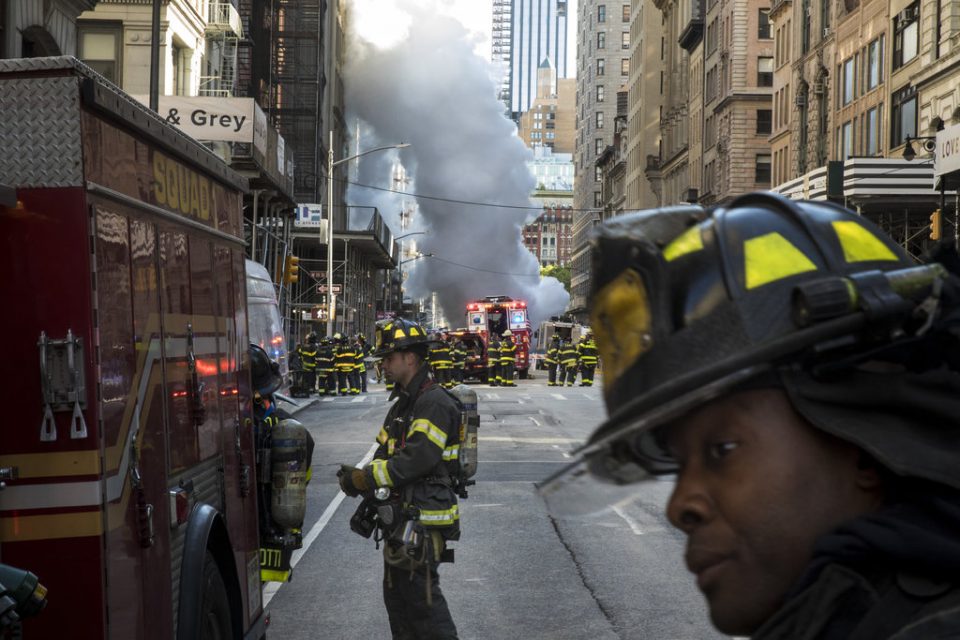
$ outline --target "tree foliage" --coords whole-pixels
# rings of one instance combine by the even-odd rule
[[[568,267],[557,265],[551,265],[546,267],[541,267],[540,272],[541,277],[553,277],[560,281],[564,286],[568,293],[570,292],[571,282],[571,272]]]

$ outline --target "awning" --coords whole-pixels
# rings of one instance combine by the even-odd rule
[[[941,193],[935,188],[934,175],[934,166],[931,159],[920,158],[910,161],[899,158],[852,158],[844,162],[844,197],[849,205],[861,207],[872,205],[894,205],[900,208],[911,208],[911,204],[924,209],[929,209],[930,204],[938,201]],[[946,191],[950,195],[954,195],[956,191]]]
[[[774,192],[795,200],[826,200],[830,197],[842,197],[843,163],[831,161],[826,165],[815,169],[799,177],[779,185],[770,190]]]

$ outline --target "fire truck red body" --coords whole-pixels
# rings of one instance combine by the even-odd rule
[[[249,380],[241,198],[247,182],[204,149],[70,57],[0,61],[0,138],[6,142],[0,163],[0,182],[15,187],[17,204],[0,208],[0,292],[7,308],[0,325],[4,337],[3,379],[7,398],[0,461],[10,479],[0,493],[0,550],[3,562],[34,572],[49,590],[48,605],[39,616],[24,621],[24,638],[194,639],[210,621],[233,628],[230,637],[261,638],[263,630]]]
[[[527,378],[530,364],[530,348],[531,328],[528,317],[526,301],[513,299],[506,296],[492,296],[469,302],[466,306],[467,329],[483,336],[484,344],[487,345],[491,334],[501,335],[509,329],[517,346],[516,355],[516,369],[520,378]]]

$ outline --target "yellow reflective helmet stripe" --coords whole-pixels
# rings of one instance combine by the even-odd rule
[[[421,333],[417,327],[415,326],[414,326],[410,328],[410,336],[414,336],[421,335]]]
[[[459,519],[459,512],[458,505],[455,504],[448,509],[438,510],[425,510],[421,509],[419,517],[421,523],[425,526],[449,526],[455,524]]]
[[[816,266],[806,255],[779,233],[773,232],[744,241],[745,287],[749,290],[798,274],[817,270]]]
[[[846,262],[851,263],[870,261],[900,261],[894,253],[883,241],[861,225],[854,221],[833,221],[832,225],[842,248]]]
[[[387,465],[388,460],[376,459],[369,464],[375,481],[378,487],[393,487],[393,482],[388,470]]]
[[[448,436],[445,432],[428,420],[422,418],[413,421],[407,435],[408,438],[412,437],[416,432],[422,432],[432,442],[440,448],[441,450],[445,448],[446,441]]]
[[[399,339],[407,337],[402,328],[398,328],[394,333],[394,339]]]
[[[643,280],[634,269],[626,269],[595,294],[592,305],[591,322],[600,354],[604,361],[607,384],[612,386],[625,370],[652,346],[652,321],[648,294]],[[577,356],[575,348],[567,347],[562,353],[561,358],[564,364],[576,362]]]
[[[704,248],[701,231],[699,226],[693,226],[676,238],[664,249],[663,254],[665,260],[669,262],[688,254],[696,252]]]
[[[443,452],[443,460],[448,461],[459,460],[460,445],[452,445],[445,448]]]

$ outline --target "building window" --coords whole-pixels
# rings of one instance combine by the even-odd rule
[[[865,128],[866,154],[872,156],[877,154],[879,150],[880,133],[879,128],[879,124],[882,120],[882,104],[867,111],[865,118]]]
[[[915,137],[917,128],[917,102],[916,87],[908,86],[894,92],[891,96],[891,146],[895,147],[905,143],[907,137]]]
[[[757,85],[761,87],[773,87],[773,79],[774,63],[772,57],[759,57],[758,60]]]
[[[605,59],[601,58],[597,58],[597,63],[596,72],[597,76],[601,76],[605,75]]]
[[[630,36],[629,32],[622,32],[621,37],[621,49],[630,49]]]
[[[894,38],[893,68],[897,69],[915,58],[918,52],[919,20],[919,3],[915,2],[895,16],[893,23]]]
[[[597,35],[597,49],[605,49],[606,33],[601,31]]]
[[[630,62],[629,58],[621,58],[621,75],[627,77],[625,76],[629,76],[629,72]]]
[[[597,182],[601,182],[603,177],[603,172],[601,167],[599,166],[595,166],[595,171],[594,180]]]
[[[884,38],[881,34],[881,37],[873,41],[868,45],[867,56],[866,90],[869,91],[878,86],[882,82],[883,52]]]
[[[622,4],[622,21],[629,24],[631,17],[631,10],[629,4]]]
[[[115,27],[101,23],[95,25],[81,22],[79,26],[79,58],[96,71],[117,85],[122,84],[120,75],[122,47],[120,46],[122,29],[119,25]]]
[[[840,133],[839,147],[841,160],[847,160],[853,153],[853,146],[854,142],[853,135],[854,130],[852,121],[848,121],[843,124]]]
[[[856,78],[854,58],[851,58],[843,63],[843,86],[842,105],[848,105],[855,99],[856,83]]]
[[[604,23],[606,20],[606,9],[605,5],[599,5],[597,8],[597,19],[598,23]]]
[[[189,68],[189,62],[186,58],[189,50],[174,43],[171,49],[172,63],[173,95],[187,95],[189,86],[188,78]]]
[[[601,208],[602,206],[602,199],[601,192],[599,191],[595,191],[594,194],[594,207],[597,208]]]
[[[601,110],[595,113],[595,123],[596,129],[602,129],[604,122],[604,117],[603,119],[604,114]]]
[[[757,116],[756,133],[759,134],[770,134],[772,131],[772,110],[768,109],[761,109],[756,112]]]
[[[597,85],[596,90],[596,102],[604,102],[605,92],[604,85]]]
[[[595,138],[595,154],[598,155],[602,153],[604,149],[604,140],[601,138]]]
[[[758,184],[769,184],[771,179],[771,154],[757,154],[755,157],[755,182]]]
[[[758,39],[771,39],[771,25],[769,17],[770,9],[760,9],[758,16]]]

